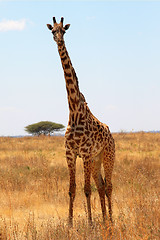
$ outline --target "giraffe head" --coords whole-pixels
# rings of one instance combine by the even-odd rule
[[[68,24],[64,26],[63,27],[63,22],[64,18],[62,17],[60,22],[59,25],[56,21],[55,17],[53,17],[53,27],[51,24],[47,24],[47,27],[50,28],[48,29],[52,31],[53,37],[57,44],[60,46],[64,43],[64,41],[63,37],[66,31],[70,26],[70,24]]]

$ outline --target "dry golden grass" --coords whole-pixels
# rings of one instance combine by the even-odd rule
[[[70,230],[67,225],[68,209],[68,202],[69,198],[68,193],[68,171],[65,158],[64,137],[48,137],[0,138],[0,235],[0,239],[13,239],[18,240],[29,239],[36,240],[70,239],[124,239],[128,240],[133,239],[153,240],[160,239],[160,215],[159,211],[160,207],[159,201],[160,189],[159,179],[160,173],[160,134],[145,133],[144,132],[127,134],[123,133],[118,134],[114,134],[116,145],[116,160],[113,175],[113,216],[114,222],[112,227],[107,221],[105,227],[102,222],[101,212],[98,194],[94,183],[92,180],[92,209],[94,226],[91,230],[87,224],[85,196],[83,192],[83,164],[81,159],[77,159],[77,192],[74,207],[74,227]]]

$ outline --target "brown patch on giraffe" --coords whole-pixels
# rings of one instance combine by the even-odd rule
[[[83,110],[83,106],[81,102],[80,102],[78,110],[80,113],[80,115],[84,116],[83,115],[81,112],[83,112],[82,108]]]
[[[67,140],[72,140],[73,138],[73,133],[70,133],[68,137],[67,135]]]
[[[88,121],[89,124],[93,123],[92,122],[91,118],[89,118]]]
[[[80,119],[78,124],[80,125],[84,125],[85,121],[86,120]]]
[[[65,64],[64,63],[64,68],[67,69],[71,68],[70,67],[69,62]]]
[[[71,157],[67,155],[67,160],[68,160],[72,161],[72,157]]]
[[[65,52],[62,52],[61,55],[62,58],[65,54]]]
[[[92,150],[92,144],[89,148],[89,152],[93,151]]]
[[[70,90],[71,94],[74,94],[75,92],[75,91],[72,87]]]
[[[70,151],[66,151],[67,156],[69,155],[73,156],[72,155]]]
[[[74,114],[72,114],[71,119],[73,123],[74,121]]]
[[[100,132],[99,137],[101,140],[102,138],[102,134]]]
[[[91,131],[85,131],[85,135],[88,136],[89,136],[90,132]]]
[[[67,78],[66,81],[67,85],[69,86],[71,83],[73,86],[73,82],[71,78]]]
[[[75,139],[76,144],[79,145],[81,140],[79,139]]]
[[[75,132],[75,137],[82,137],[84,133],[82,132]]]
[[[82,147],[84,143],[85,145],[86,137],[85,135],[82,140],[83,144],[81,145]]]
[[[88,142],[86,144],[87,147],[90,147],[91,144]]]
[[[65,73],[65,77],[67,77],[71,78],[71,73],[69,73],[65,72],[64,75]],[[68,80],[68,79],[67,78],[67,80]]]
[[[83,132],[84,130],[84,128],[82,127],[77,127],[76,130],[77,131]]]
[[[94,134],[92,131],[90,138],[93,138]]]
[[[75,148],[75,144],[73,140],[72,142],[69,142],[70,147],[73,149]]]
[[[62,49],[63,52],[65,50],[65,46],[63,45],[61,49]]]
[[[75,94],[74,101],[76,105],[77,106],[78,106],[79,100],[79,99]]]
[[[101,128],[100,127],[99,132],[102,132],[104,130]]]
[[[67,58],[67,56],[65,56],[60,59],[64,62]]]
[[[82,141],[81,147],[82,147],[86,145],[86,138],[84,136],[85,140],[83,142],[83,138]]]
[[[84,153],[88,152],[88,148],[81,148],[81,151]]]
[[[94,135],[94,140],[97,141],[98,133],[96,131]]]
[[[89,126],[87,122],[85,128],[85,130],[89,131],[87,130],[89,130]]]
[[[92,132],[93,131],[93,127],[91,126],[89,126],[89,131]]]
[[[93,125],[96,126],[96,122],[94,121],[93,120]]]

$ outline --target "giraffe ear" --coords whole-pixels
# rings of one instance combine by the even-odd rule
[[[70,26],[70,24],[66,24],[64,27],[65,30],[68,30]]]
[[[54,29],[53,28],[51,24],[47,24],[48,29],[50,30]]]

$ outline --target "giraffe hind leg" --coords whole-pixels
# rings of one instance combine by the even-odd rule
[[[83,158],[84,164],[84,192],[86,197],[87,203],[88,217],[88,221],[90,225],[92,225],[92,221],[91,208],[91,187],[90,183],[91,173],[91,162],[90,158]]]
[[[105,191],[108,201],[109,216],[112,223],[112,204],[111,200],[112,194],[112,182],[111,180],[113,168],[114,162],[114,151],[108,152],[108,150],[104,150],[103,167],[104,167],[105,179]]]
[[[110,182],[107,183],[106,178],[105,179],[105,193],[108,200],[108,202],[109,216],[112,223],[112,204],[111,200],[112,192],[112,183]]]
[[[92,176],[95,182],[99,195],[101,205],[103,220],[105,223],[106,219],[106,213],[105,196],[105,186],[101,173],[101,166],[102,154],[100,154],[93,159],[92,172]]]

